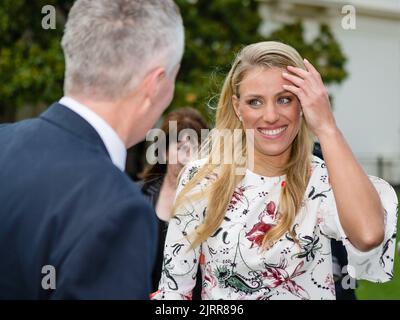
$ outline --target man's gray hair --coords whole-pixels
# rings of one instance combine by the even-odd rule
[[[166,68],[167,74],[171,73],[180,62],[183,53],[184,41],[184,34],[182,20],[179,10],[173,0],[77,0],[72,7],[68,17],[62,41],[66,66],[65,70],[64,91],[65,95],[74,94],[94,96],[106,99],[117,99],[124,96],[137,85],[142,77],[153,68],[160,66]]]

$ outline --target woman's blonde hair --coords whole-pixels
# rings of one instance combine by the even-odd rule
[[[270,41],[252,44],[243,48],[236,58],[224,83],[217,108],[214,134],[210,134],[208,139],[202,146],[202,152],[210,148],[206,162],[180,192],[174,204],[173,213],[175,214],[181,205],[187,201],[194,201],[207,198],[207,208],[203,223],[189,237],[193,249],[198,246],[217,230],[224,218],[236,187],[243,177],[243,173],[237,175],[237,169],[245,166],[247,153],[246,140],[242,125],[235,112],[232,102],[232,95],[239,96],[239,85],[247,72],[255,67],[274,68],[286,69],[288,65],[296,66],[305,69],[301,56],[295,49],[283,43]],[[287,232],[296,240],[294,230],[290,229],[302,204],[303,197],[308,183],[313,142],[313,137],[307,126],[305,119],[302,119],[299,131],[293,142],[289,162],[281,169],[286,175],[286,182],[280,196],[279,205],[280,218],[277,223],[264,237],[262,247],[267,248]],[[216,172],[218,176],[202,192],[192,193],[191,190],[202,181]],[[224,153],[226,149],[233,150],[233,163],[216,162],[212,159],[224,159]],[[229,130],[234,138],[227,142],[219,132]],[[235,129],[241,129],[242,134],[238,136],[233,134]]]

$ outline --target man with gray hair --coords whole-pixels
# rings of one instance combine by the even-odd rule
[[[175,80],[183,53],[184,35],[181,15],[173,0],[77,0],[70,11],[62,42],[66,62],[64,90],[64,97],[37,118],[0,126],[0,204],[0,299],[147,299],[150,293],[152,268],[154,263],[157,238],[155,213],[142,197],[138,188],[125,173],[126,149],[142,140],[172,100]]]

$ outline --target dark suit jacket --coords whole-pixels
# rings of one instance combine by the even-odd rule
[[[157,229],[154,211],[141,194],[137,186],[113,164],[99,135],[83,118],[57,102],[38,118],[0,126],[0,299],[147,299],[151,289],[151,274],[156,253]],[[42,268],[46,265],[54,266],[56,271],[56,289],[43,290],[42,281],[47,274],[42,274]]]

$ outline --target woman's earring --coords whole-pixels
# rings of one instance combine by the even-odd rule
[[[241,121],[242,122],[243,121],[241,116],[239,115],[238,117],[240,122]]]
[[[300,117],[304,116],[303,115],[303,111],[300,111]]]

